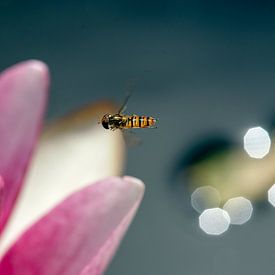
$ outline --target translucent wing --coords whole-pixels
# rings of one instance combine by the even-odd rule
[[[127,94],[123,103],[121,107],[118,112],[119,114],[123,113],[126,109],[128,101],[132,94],[133,93],[127,93]]]
[[[132,78],[134,79],[129,79],[127,82],[126,86],[126,90],[127,92],[123,103],[121,107],[118,112],[120,114],[124,112],[126,110],[127,104],[129,100],[129,99],[133,93],[133,91],[136,85],[137,80],[139,79],[135,78]]]
[[[138,146],[142,144],[142,142],[141,138],[136,135],[136,133],[128,129],[121,129],[124,139],[125,143],[127,147],[134,147]]]

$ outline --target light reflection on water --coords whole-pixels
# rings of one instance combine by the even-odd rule
[[[202,230],[206,233],[210,235],[220,235],[228,230],[230,223],[230,217],[226,211],[220,208],[210,208],[212,209],[207,209],[203,211],[203,212],[199,217],[199,225]]]
[[[191,198],[191,204],[194,209],[199,213],[201,213],[206,209],[210,208],[219,207],[221,200],[220,195],[217,189],[211,186],[201,186],[203,187],[199,187],[192,193]]]
[[[268,200],[270,204],[274,207],[275,207],[275,184],[273,184],[268,191]]]
[[[206,234],[215,235],[220,235],[228,230],[229,224],[236,225],[241,225],[247,222],[251,219],[253,211],[252,201],[260,201],[261,195],[269,186],[270,179],[274,177],[274,173],[270,173],[270,166],[273,166],[274,158],[266,158],[260,162],[246,158],[242,148],[233,148],[226,151],[221,151],[216,153],[210,157],[205,159],[201,162],[194,163],[189,169],[194,188],[197,183],[201,185],[204,179],[205,185],[197,187],[191,195],[191,205],[197,212],[202,214],[199,217],[199,226]],[[270,152],[271,144],[271,139],[269,133],[261,127],[253,127],[248,130],[243,138],[243,147],[246,152],[251,158],[262,159]],[[275,208],[275,184],[268,190],[268,200]],[[256,190],[257,194],[252,193],[248,190]],[[224,209],[219,208],[221,203]],[[245,197],[248,193],[248,198]]]
[[[244,148],[250,157],[255,158],[262,158],[266,156],[269,152],[270,151],[271,141],[268,132],[261,127],[253,127],[255,128],[250,128],[246,133],[244,137]]]
[[[235,224],[240,225],[246,223],[251,218],[253,210],[253,207],[250,201],[250,200],[247,199],[243,197],[234,197],[236,198],[229,199],[225,204],[223,208],[229,215],[230,216],[231,224]]]
[[[217,207],[215,208],[210,208],[203,211],[199,218],[199,225],[202,230],[207,234],[212,235],[220,235],[224,233],[228,230],[230,224],[237,225],[241,225],[249,221],[252,215],[253,211],[253,207],[251,201],[243,197],[236,197],[231,199],[230,199],[224,204],[223,209]],[[273,193],[274,205],[275,207],[275,186],[274,184]]]

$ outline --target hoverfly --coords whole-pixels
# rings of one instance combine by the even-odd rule
[[[153,117],[133,115],[124,115],[123,112],[125,111],[127,103],[131,95],[132,94],[128,94],[125,99],[124,103],[116,114],[106,114],[102,117],[101,122],[102,126],[106,129],[114,130],[118,129],[125,130],[123,129],[142,128],[156,128],[155,125],[157,120]]]

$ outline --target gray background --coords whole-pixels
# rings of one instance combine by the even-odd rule
[[[197,275],[204,274],[214,275],[249,274],[275,274],[275,211],[270,208],[254,211],[253,219],[247,225],[233,228],[223,236],[211,237],[204,234],[198,229],[196,215],[190,215],[184,206],[189,203],[184,195],[176,189],[169,187],[181,184],[170,175],[179,157],[191,146],[204,139],[206,134],[221,133],[240,143],[245,130],[255,125],[269,126],[275,107],[275,5],[273,1],[151,1],[23,1],[0,0],[0,69],[25,59],[34,58],[44,60],[50,67],[52,75],[52,86],[48,117],[56,117],[82,104],[108,97],[118,102],[123,100],[128,79],[137,79],[134,95],[128,106],[128,112],[157,116],[160,120],[158,129],[138,132],[144,142],[140,147],[129,149],[126,173],[141,178],[146,184],[146,194],[139,212],[106,274],[156,275],[177,274]]]

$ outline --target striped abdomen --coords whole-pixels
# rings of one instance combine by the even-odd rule
[[[125,121],[126,121],[123,128],[145,128],[152,127],[155,125],[156,121],[156,119],[152,117],[140,116],[135,115],[133,116],[124,116]]]

